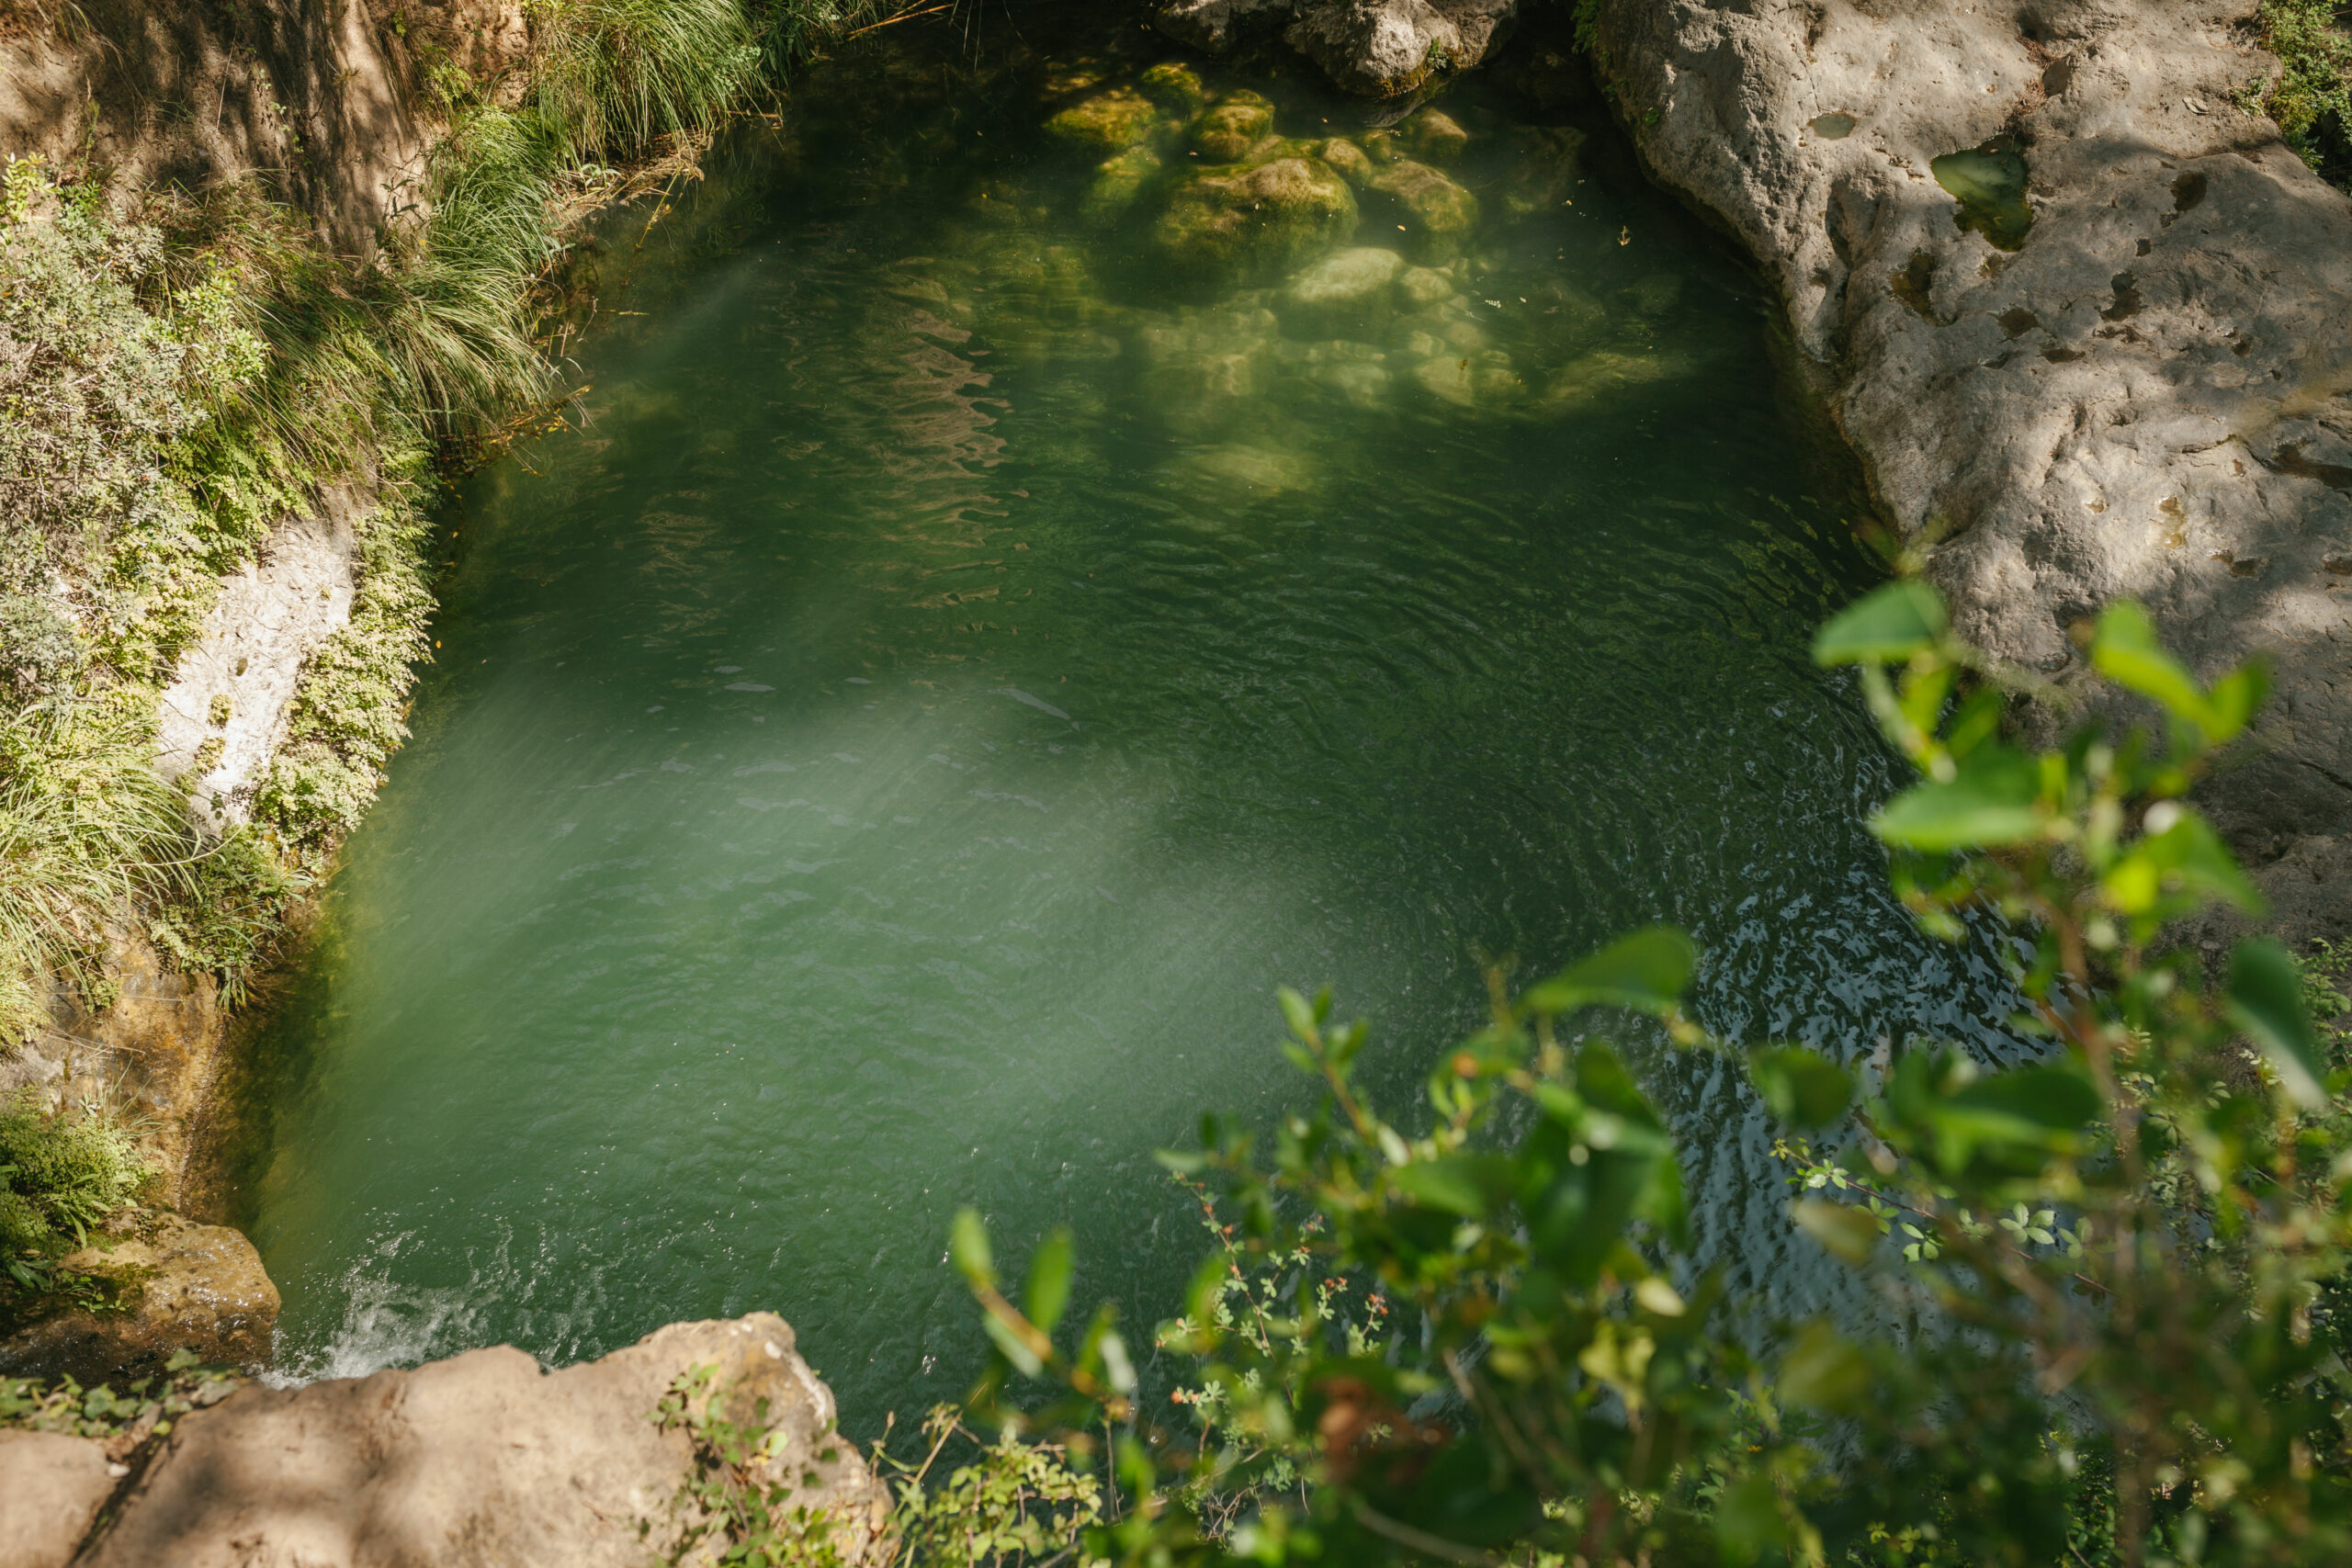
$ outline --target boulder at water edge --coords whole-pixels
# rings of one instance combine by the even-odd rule
[[[71,1311],[40,1321],[0,1343],[0,1373],[53,1380],[68,1376],[86,1385],[111,1381],[116,1384],[161,1373],[175,1351],[187,1349],[207,1362],[253,1368],[267,1360],[281,1299],[249,1239],[232,1228],[195,1224],[172,1213],[141,1211],[130,1234],[85,1247],[64,1259],[66,1269],[112,1281],[119,1304],[102,1312]]]
[[[652,1417],[678,1379],[705,1367],[731,1420],[760,1419],[778,1435],[761,1483],[786,1481],[847,1564],[865,1562],[888,1508],[888,1497],[854,1449],[836,1435],[831,1395],[796,1352],[790,1326],[763,1312],[735,1320],[673,1325],[601,1360],[549,1373],[511,1347],[477,1351],[420,1368],[283,1390],[247,1385],[213,1407],[183,1417],[116,1504],[116,1516],[73,1562],[89,1568],[241,1568],[258,1563],[301,1563],[306,1568],[635,1568],[673,1558],[702,1515],[678,1499],[699,1462],[688,1435]],[[11,1568],[64,1568],[67,1554],[27,1555],[30,1541],[78,1543],[94,1510],[104,1450],[93,1440],[62,1438],[33,1447],[0,1437],[0,1517],[10,1529],[0,1556]]]

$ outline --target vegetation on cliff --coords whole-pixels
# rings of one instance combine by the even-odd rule
[[[403,708],[431,610],[424,509],[437,475],[559,386],[538,299],[564,254],[563,229],[631,185],[613,165],[704,133],[826,39],[887,12],[874,0],[534,0],[524,91],[427,59],[434,111],[447,125],[409,201],[383,226],[377,255],[363,262],[331,253],[259,176],[220,188],[153,190],[114,205],[81,173],[11,157],[0,234],[0,1036],[13,1043],[46,1015],[49,976],[62,976],[103,1006],[108,931],[132,931],[235,987],[271,942],[285,899],[364,811],[404,733]],[[352,516],[357,556],[350,621],[308,660],[272,770],[253,783],[243,825],[217,839],[195,828],[185,795],[154,774],[155,702],[180,655],[198,638],[221,575],[247,562],[278,521],[334,504]]]
[[[2276,120],[2286,141],[2303,160],[2337,186],[2352,191],[2352,31],[2346,30],[2345,8],[2335,0],[2263,0],[2256,23],[2263,44],[2283,62],[2278,81],[2257,94],[2255,107]]]

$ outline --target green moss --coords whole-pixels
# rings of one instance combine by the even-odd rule
[[[1160,110],[1148,99],[1130,88],[1120,87],[1091,96],[1060,111],[1048,120],[1046,129],[1054,139],[1069,145],[1102,153],[1114,152],[1149,141],[1161,127]]]
[[[1319,160],[1287,156],[1237,171],[1215,170],[1194,174],[1177,186],[1151,232],[1152,245],[1166,265],[1193,276],[1231,280],[1270,276],[1287,272],[1352,236],[1359,217],[1354,196],[1343,178]]]

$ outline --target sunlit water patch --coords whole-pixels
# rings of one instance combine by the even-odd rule
[[[972,1201],[1014,1249],[1060,1221],[1079,1232],[1081,1292],[1159,1316],[1196,1256],[1198,1231],[1150,1158],[1214,1106],[1262,1116],[1306,1092],[1273,1051],[1275,986],[1325,984],[1377,1021],[1375,1075],[1399,1096],[1480,1010],[1482,964],[1514,956],[1524,979],[1634,924],[1678,920],[1707,948],[1700,1012],[1736,1040],[1807,1039],[1851,1055],[1917,1029],[1960,1035],[1996,1055],[2000,990],[1982,955],[1923,940],[1884,890],[1883,858],[1856,824],[1890,776],[1850,690],[1806,663],[1808,630],[1873,576],[1782,406],[1759,288],[1629,172],[1600,125],[1537,125],[1472,85],[1441,106],[1467,142],[1263,75],[1206,84],[1269,121],[1218,179],[1295,160],[1352,174],[1353,220],[1225,271],[1170,249],[1202,134],[1189,107],[1158,107],[1135,189],[1103,192],[1113,152],[1042,128],[1152,63],[1115,56],[1008,70],[979,90],[910,29],[895,54],[838,63],[650,230],[632,214],[588,276],[609,312],[579,347],[587,428],[535,443],[481,472],[451,511],[446,609],[410,744],[330,891],[328,929],[262,1044],[270,1156],[249,1188],[254,1229],[287,1301],[280,1356],[292,1375],[340,1374],[506,1340],[556,1361],[599,1354],[672,1319],[775,1308],[793,1320],[858,1432],[967,1386],[981,1340],[942,1254],[948,1216]],[[1773,1314],[1861,1304],[1790,1228],[1764,1114],[1722,1060],[1649,1062],[1683,1133],[1701,1251]],[[1377,183],[1408,163],[1475,200],[1469,225],[1422,175]]]

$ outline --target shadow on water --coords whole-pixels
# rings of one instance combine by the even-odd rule
[[[352,1372],[505,1339],[554,1361],[599,1354],[673,1318],[778,1309],[836,1386],[854,1435],[966,1388],[983,1343],[941,1248],[955,1207],[978,1203],[1011,1252],[1057,1222],[1079,1231],[1082,1294],[1163,1314],[1195,1258],[1195,1220],[1150,1160],[1211,1106],[1265,1117],[1307,1092],[1274,1053],[1273,987],[1326,983],[1377,1022],[1372,1074],[1399,1100],[1480,1006],[1484,956],[1515,953],[1525,979],[1637,923],[1677,920],[1708,950],[1698,1011],[1732,1040],[1805,1039],[1850,1056],[1919,1032],[2012,1056],[1996,965],[1913,931],[1859,822],[1892,773],[1848,683],[1808,666],[1810,628],[1874,580],[1768,355],[1766,297],[1685,215],[1641,186],[1601,121],[1518,107],[1474,77],[1442,101],[1468,146],[1413,142],[1483,213],[1452,254],[1388,206],[1293,265],[1176,298],[1136,270],[1181,167],[1106,225],[1094,167],[1040,128],[1158,61],[1135,39],[998,60],[912,28],[814,75],[785,118],[739,135],[664,218],[620,214],[578,274],[584,425],[485,468],[451,507],[440,649],[384,795],[337,872],[321,942],[256,1042],[253,1151],[240,1201],[287,1299],[280,1358],[293,1376]],[[1770,1314],[1875,1309],[1788,1228],[1769,1125],[1732,1066],[1647,1052],[1647,1072],[1681,1128],[1702,1255]],[[1208,82],[1264,94],[1279,136],[1368,135],[1366,107],[1246,62]],[[1370,277],[1302,299],[1303,277],[1351,245]]]

